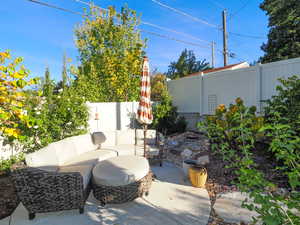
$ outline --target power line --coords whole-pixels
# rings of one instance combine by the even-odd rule
[[[168,28],[167,28],[157,25],[147,22],[141,21],[141,24],[143,24],[157,28],[163,30],[170,32],[171,32],[184,36],[191,38],[195,40],[202,41],[200,42],[210,43],[209,41],[203,40],[198,38],[186,33],[178,31]]]
[[[208,1],[210,2],[214,5],[223,10],[227,8],[225,7],[221,4],[218,2],[211,0]]]
[[[83,14],[78,12],[63,8],[50,4],[36,0],[26,0],[31,2],[34,3],[48,7],[56,9],[70,13],[82,16],[87,16]]]
[[[265,37],[252,35],[238,33],[232,32],[227,32],[232,35],[248,38],[259,39],[265,39]]]
[[[153,2],[159,5],[168,9],[177,13],[178,14],[180,14],[193,20],[202,24],[204,24],[211,27],[219,29],[217,25],[213,24],[210,23],[204,20],[191,15],[183,11],[179,10],[167,5],[160,2],[156,0],[150,0]]]
[[[89,6],[93,3],[89,3],[85,1],[79,0],[73,0],[75,1]],[[108,9],[100,7],[100,6],[93,4],[95,7],[105,11],[108,11]]]
[[[153,32],[142,29],[138,29],[142,32],[150,34],[156,36],[163,38],[164,38],[175,41],[191,45],[203,48],[207,48],[210,49],[210,47],[203,45],[198,44],[193,42],[186,41],[179,39],[169,36]]]
[[[249,4],[251,0],[246,0],[242,6],[237,10],[233,13],[231,14],[228,20],[229,21],[230,20],[239,13],[241,12],[239,11],[241,11]]]
[[[155,28],[170,32],[171,32],[188,37],[193,39],[196,40],[207,43],[211,44],[211,42],[204,40],[201,39],[189,34],[172,29],[160,26],[161,25],[157,25],[149,22],[143,21],[141,19],[141,24],[142,24],[154,27]],[[86,5],[90,5],[92,3],[85,2],[87,1],[79,0],[75,0],[73,1],[79,2]],[[99,5],[94,5],[94,6],[103,10],[106,10],[107,12],[107,9],[97,6]]]
[[[182,40],[169,36],[153,32],[141,29],[140,30],[140,31],[146,33],[164,38],[175,41],[183,43],[190,45],[197,46],[197,47],[206,48],[210,49],[210,47],[203,45],[202,45],[192,42]],[[36,0],[26,0],[28,1],[51,8],[52,8],[63,11],[74,14],[82,16],[87,16],[83,14],[75,11],[70,10],[60,7],[50,4],[46,3]]]

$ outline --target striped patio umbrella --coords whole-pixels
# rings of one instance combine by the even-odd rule
[[[137,113],[137,120],[143,125],[144,133],[144,157],[146,157],[146,141],[147,125],[151,124],[153,119],[152,109],[151,105],[150,94],[151,96],[150,76],[149,63],[148,58],[144,55],[143,61],[142,74],[141,83],[140,98],[139,105]]]

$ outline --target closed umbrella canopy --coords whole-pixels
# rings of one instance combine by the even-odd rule
[[[147,57],[145,55],[143,62],[142,74],[141,83],[140,98],[139,105],[137,113],[137,119],[142,125],[143,123],[144,133],[144,157],[147,157],[146,150],[146,139],[147,125],[151,124],[153,120],[153,116],[152,111],[150,95],[151,97],[151,91],[149,67],[149,62]]]
[[[149,62],[147,57],[146,56],[144,57],[141,83],[140,98],[138,110],[137,115],[138,113],[137,118],[140,123],[144,125],[148,125],[152,123],[153,117],[151,103],[151,98],[150,100],[151,92],[150,78],[149,67]]]

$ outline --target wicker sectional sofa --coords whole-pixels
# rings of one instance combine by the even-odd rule
[[[128,155],[143,155],[143,130],[117,130],[115,131],[103,131],[106,140],[99,146],[93,143],[91,134],[87,134],[71,137],[51,144],[33,153],[27,154],[25,158],[27,166],[24,168],[15,170],[13,177],[19,198],[29,213],[29,219],[33,219],[36,213],[49,212],[73,209],[79,209],[80,214],[84,212],[84,206],[91,189],[91,184],[92,170],[98,162],[112,157]],[[158,136],[155,130],[148,130],[147,137],[148,148],[150,151],[150,155],[154,156],[162,160],[162,152],[158,144]]]

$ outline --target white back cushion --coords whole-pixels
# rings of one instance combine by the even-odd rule
[[[104,141],[101,145],[101,147],[106,147],[115,146],[116,144],[116,131],[102,131],[106,138],[105,143]]]
[[[92,139],[91,135],[92,134],[88,133],[87,134],[76,136],[71,137],[72,140],[75,144],[75,148],[78,155],[82,154],[86,152],[92,151],[97,149],[97,145],[94,145]]]
[[[133,129],[129,129],[131,130],[117,130],[116,133],[116,145],[134,145],[135,143],[135,130]]]
[[[56,152],[56,148],[54,148],[54,146],[51,146],[49,145],[33,153],[27,154],[25,157],[26,163],[27,165],[32,167],[47,166],[57,166],[59,165],[59,161]]]
[[[76,150],[76,144],[73,140],[72,138],[68,138],[52,143],[48,146],[55,148],[59,164],[59,165],[63,165],[64,163],[77,156],[78,154]]]

